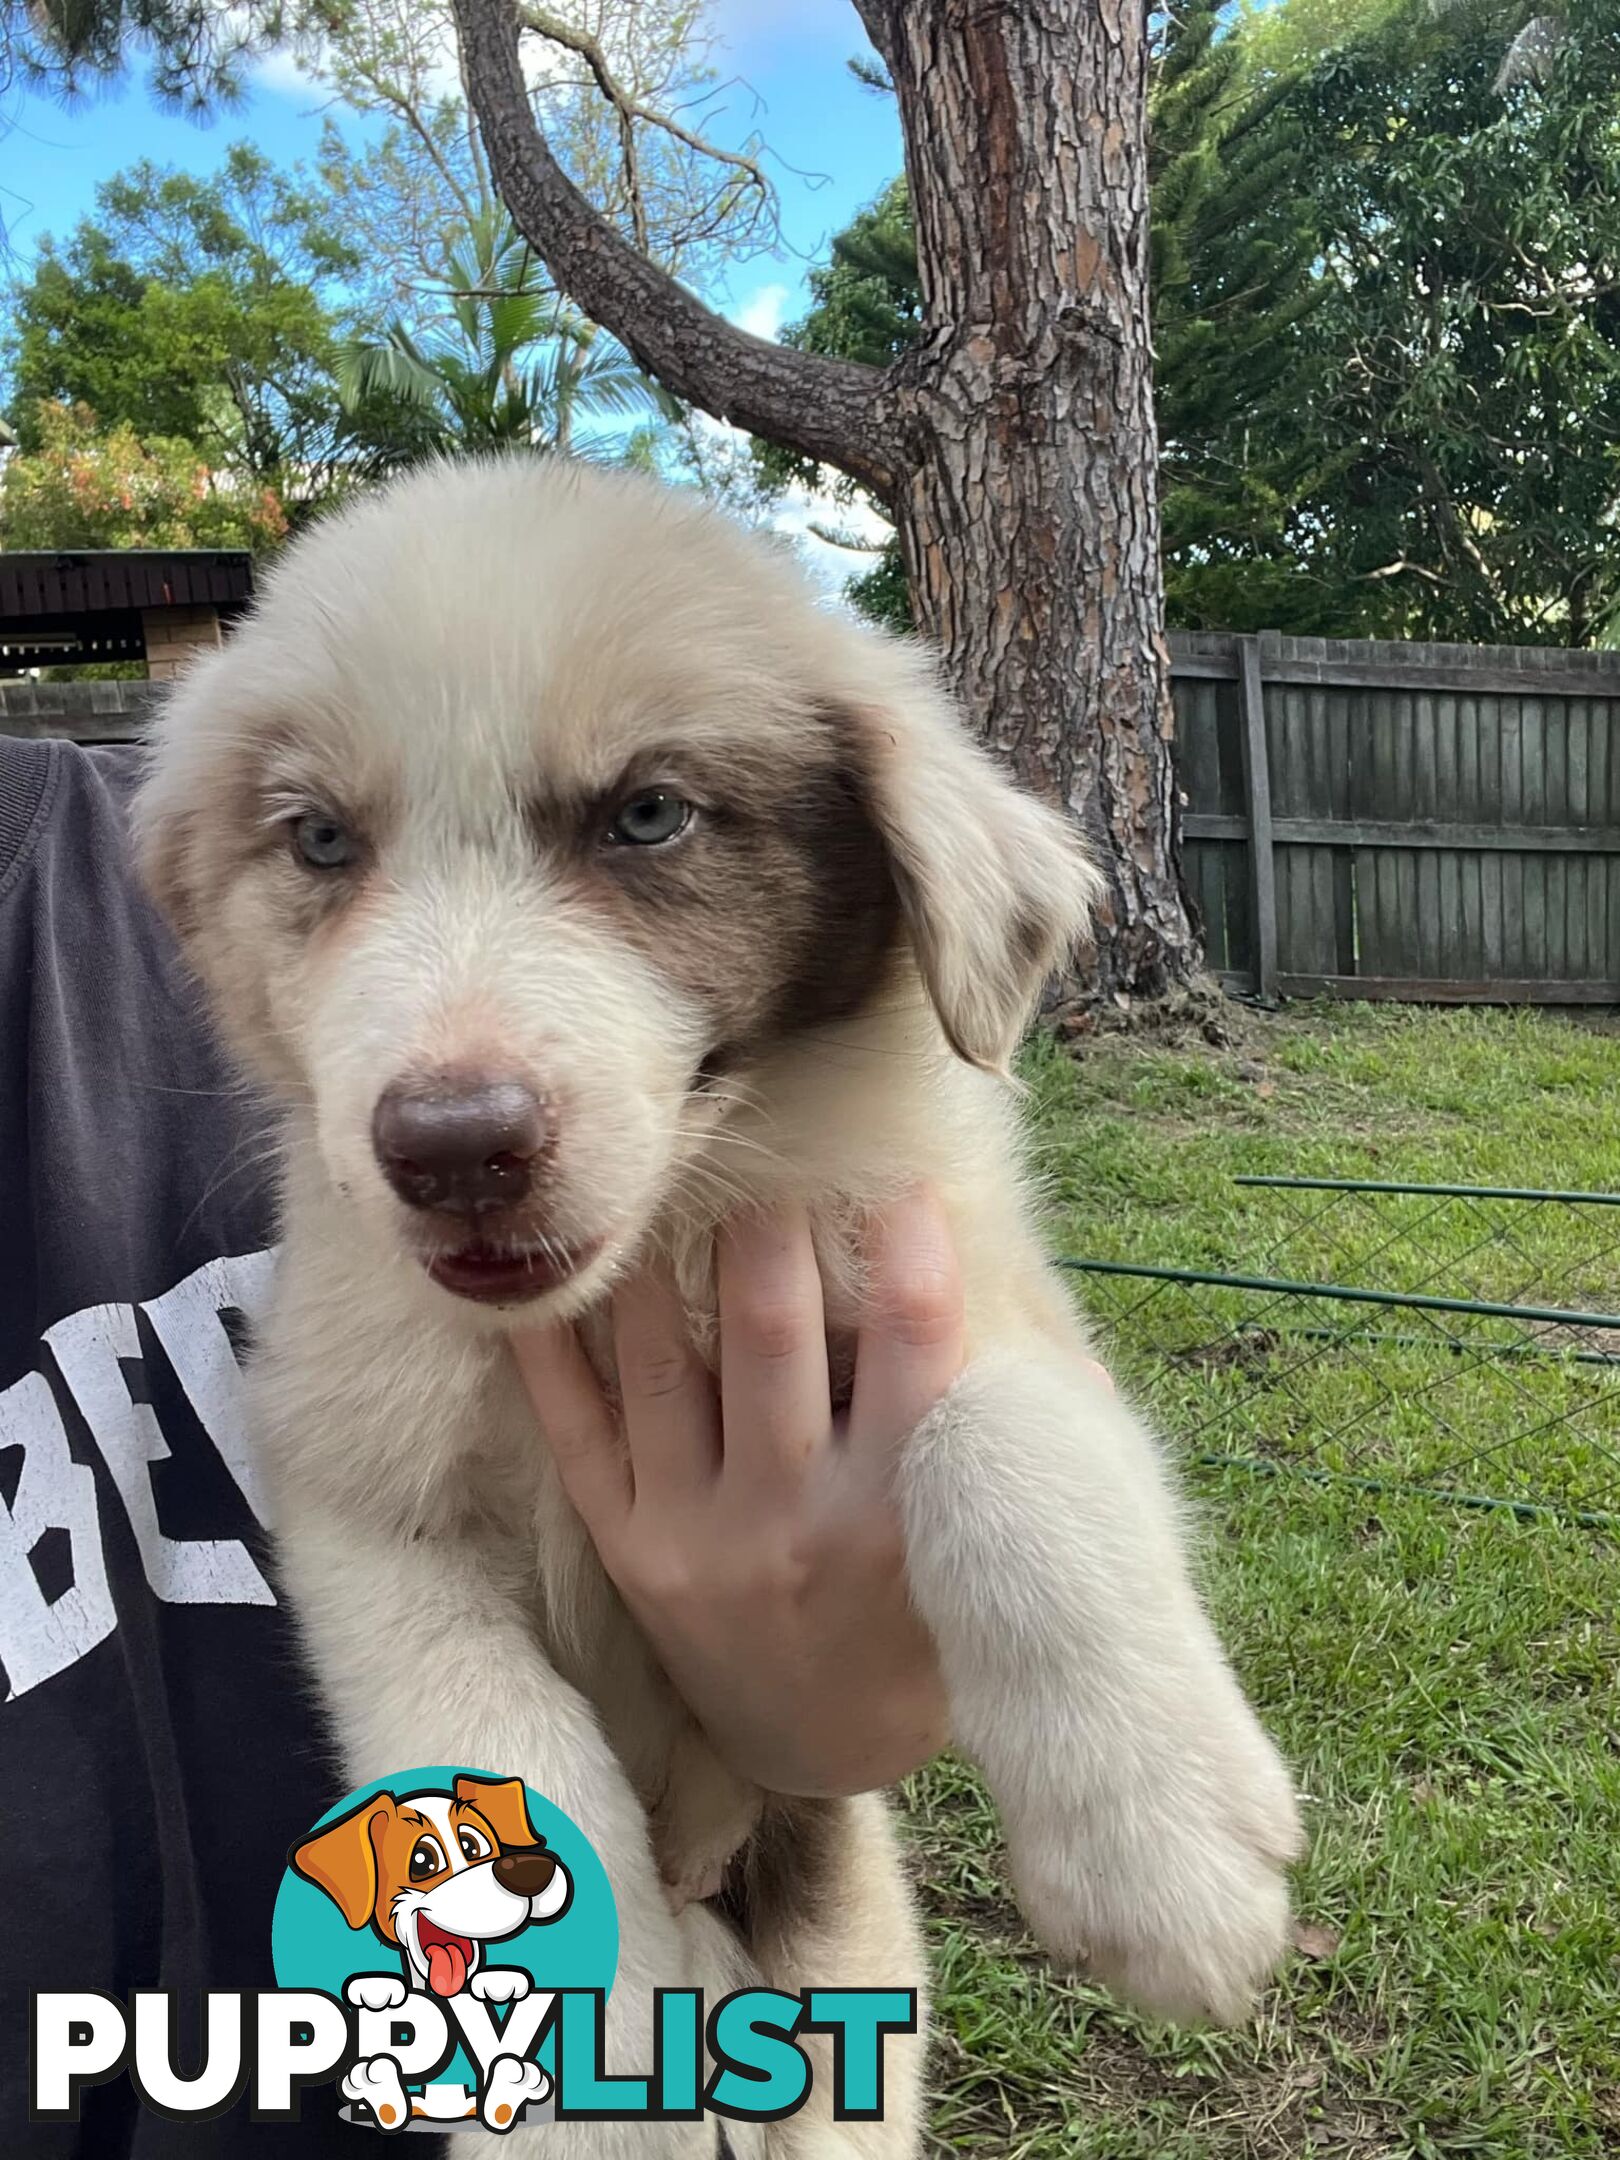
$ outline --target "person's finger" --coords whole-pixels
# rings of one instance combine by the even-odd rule
[[[948,1390],[961,1371],[965,1356],[964,1299],[960,1271],[948,1219],[935,1193],[920,1186],[883,1210],[868,1242],[866,1305],[857,1341],[855,1377],[848,1429],[851,1447],[887,1447],[905,1437]]]
[[[553,1326],[516,1331],[510,1339],[519,1374],[568,1496],[600,1548],[628,1514],[634,1495],[630,1464],[602,1389],[572,1326]]]
[[[802,1206],[737,1217],[722,1228],[716,1248],[721,1357],[721,1393],[726,1476],[742,1483],[779,1483],[798,1479],[831,1431],[830,1392],[822,1288],[808,1217]]]
[[[688,1497],[719,1470],[720,1426],[712,1378],[690,1341],[684,1308],[668,1272],[654,1265],[639,1272],[621,1287],[614,1297],[615,1345],[626,1435],[638,1499],[662,1503]]]

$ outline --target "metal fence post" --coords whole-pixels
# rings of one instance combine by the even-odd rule
[[[1242,767],[1248,826],[1250,885],[1257,994],[1266,1002],[1276,1002],[1279,996],[1277,941],[1276,872],[1259,635],[1249,634],[1239,640],[1239,695],[1242,726]]]

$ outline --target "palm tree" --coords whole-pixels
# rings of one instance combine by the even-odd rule
[[[341,354],[337,386],[347,412],[392,415],[384,462],[403,464],[433,453],[515,447],[597,456],[612,455],[623,445],[622,431],[582,425],[594,421],[680,417],[680,406],[639,369],[622,346],[572,309],[555,291],[537,281],[538,262],[505,213],[494,211],[480,217],[446,265],[447,316],[420,333],[396,320],[379,341],[353,340]]]

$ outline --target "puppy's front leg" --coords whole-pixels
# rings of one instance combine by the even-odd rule
[[[606,2069],[644,2075],[653,2065],[654,1989],[705,1983],[690,1936],[671,1915],[653,1863],[644,1813],[588,1704],[547,1662],[522,1609],[522,1552],[490,1552],[451,1538],[390,1539],[374,1525],[286,1508],[278,1525],[283,1577],[299,1616],[351,1778],[356,1784],[426,1763],[462,1764],[499,1776],[518,1775],[571,1816],[590,1840],[610,1877],[619,1923],[619,1968],[605,2008]],[[620,2123],[547,2126],[544,2149],[559,2160],[713,2160],[712,2125]]]
[[[958,1743],[983,1769],[1002,1815],[1019,1902],[1042,1940],[1160,2015],[1237,2017],[1283,1951],[1289,1913],[1284,1868],[1300,1847],[1292,1784],[1232,1675],[1189,1579],[1171,1495],[1153,1441],[1133,1413],[1083,1369],[1032,1347],[1030,1356],[978,1359],[907,1443],[900,1474],[911,1590],[939,1645]]]

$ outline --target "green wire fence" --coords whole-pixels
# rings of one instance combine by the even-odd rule
[[[1506,1509],[1524,1518],[1550,1516],[1609,1531],[1620,1523],[1620,1194],[1301,1177],[1238,1177],[1245,1266],[1228,1267],[1205,1255],[1178,1266],[1096,1256],[1062,1262],[1087,1280],[1086,1301],[1113,1369],[1194,1463],[1345,1482],[1373,1492],[1399,1486],[1474,1508]]]

